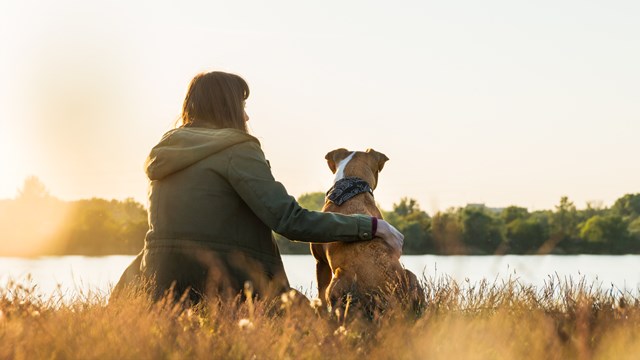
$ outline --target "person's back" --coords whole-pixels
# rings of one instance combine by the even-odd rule
[[[234,279],[240,275],[256,284],[256,289],[263,289],[258,284],[264,282],[263,275],[270,281],[278,274],[279,290],[288,286],[279,252],[273,240],[271,229],[261,221],[240,196],[231,183],[250,180],[235,177],[233,166],[245,156],[260,158],[259,142],[253,137],[236,129],[215,129],[190,127],[177,129],[168,133],[152,151],[147,161],[147,174],[151,180],[149,194],[149,229],[145,241],[145,273],[155,276],[160,288],[166,288],[165,279],[169,282],[177,280],[176,291],[181,292],[194,283],[199,284],[194,291],[203,293],[224,290],[216,286],[206,291],[208,281],[220,283],[223,278]],[[185,268],[194,263],[205,263],[194,267],[195,273],[183,274],[184,280],[173,279],[180,271],[172,266],[152,266],[157,263],[167,264],[165,257],[179,256],[189,264],[184,264],[180,261],[179,267]],[[235,294],[244,286],[240,281],[226,281],[224,285]],[[214,268],[219,274],[212,273],[204,270]],[[155,261],[154,257],[162,257],[162,261]]]

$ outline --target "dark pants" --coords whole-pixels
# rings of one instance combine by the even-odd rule
[[[141,268],[145,277],[151,279],[154,284],[151,294],[154,300],[158,300],[170,292],[176,301],[185,294],[191,302],[198,302],[204,297],[216,297],[228,300],[232,299],[239,295],[245,297],[245,283],[250,282],[251,296],[259,296],[264,298],[273,297],[289,289],[289,285],[282,265],[271,268],[239,252],[232,254],[219,254],[211,250],[199,248],[163,249],[144,250]]]
[[[215,297],[230,300],[238,296],[245,297],[245,283],[250,282],[251,296],[265,298],[274,297],[290,289],[282,264],[266,265],[241,253],[229,254],[219,254],[213,251],[199,247],[186,247],[180,248],[156,248],[143,250],[133,261],[125,271],[113,291],[112,298],[119,296],[125,288],[143,288],[151,295],[153,300],[157,301],[168,295],[173,297],[173,301],[179,301],[184,294],[190,303],[198,303],[205,297]]]
[[[209,289],[207,287],[209,270],[209,266],[199,261],[192,256],[178,251],[173,252],[156,252],[152,251],[145,254],[144,259],[143,273],[146,278],[150,279],[152,284],[150,293],[154,301],[158,301],[165,296],[172,296],[174,301],[180,300],[182,296],[186,296],[186,300],[197,304],[207,293]]]

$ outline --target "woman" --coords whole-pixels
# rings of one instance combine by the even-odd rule
[[[246,281],[251,281],[255,293],[269,297],[290,288],[278,249],[272,235],[272,230],[288,238],[306,242],[367,241],[375,236],[383,238],[395,251],[401,251],[403,236],[387,222],[364,215],[345,215],[310,211],[302,208],[273,177],[258,140],[247,132],[246,122],[249,118],[244,110],[244,104],[249,95],[248,84],[239,76],[222,72],[210,72],[196,75],[191,82],[183,104],[180,126],[166,133],[152,150],[146,161],[146,173],[150,180],[149,197],[149,227],[139,265],[133,263],[130,269],[141,270],[145,277],[154,279],[153,297],[157,300],[170,289],[176,297],[187,291],[191,300],[198,302],[203,296],[234,296],[241,292]],[[127,281],[126,271],[114,292]]]

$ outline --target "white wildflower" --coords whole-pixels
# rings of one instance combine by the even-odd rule
[[[309,301],[310,306],[314,309],[318,309],[322,307],[322,301],[319,299],[321,298],[314,298]]]
[[[282,293],[281,296],[281,301],[283,304],[287,304],[289,301],[289,297],[287,293]]]
[[[250,330],[254,328],[254,325],[251,320],[247,319],[248,318],[244,318],[239,320],[238,325],[242,330]]]
[[[340,335],[344,336],[347,335],[348,331],[347,330],[344,326],[341,326],[334,331],[334,335],[338,336]]]

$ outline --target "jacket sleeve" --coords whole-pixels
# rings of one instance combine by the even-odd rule
[[[258,144],[251,142],[246,142],[232,147],[229,155],[227,173],[229,182],[243,200],[251,209],[261,221],[274,231],[288,238],[299,241],[319,243],[339,241],[347,242],[351,241],[370,240],[372,236],[372,221],[369,215],[349,215],[312,211],[302,208],[292,196],[288,194],[283,185],[275,180],[263,152]]]

